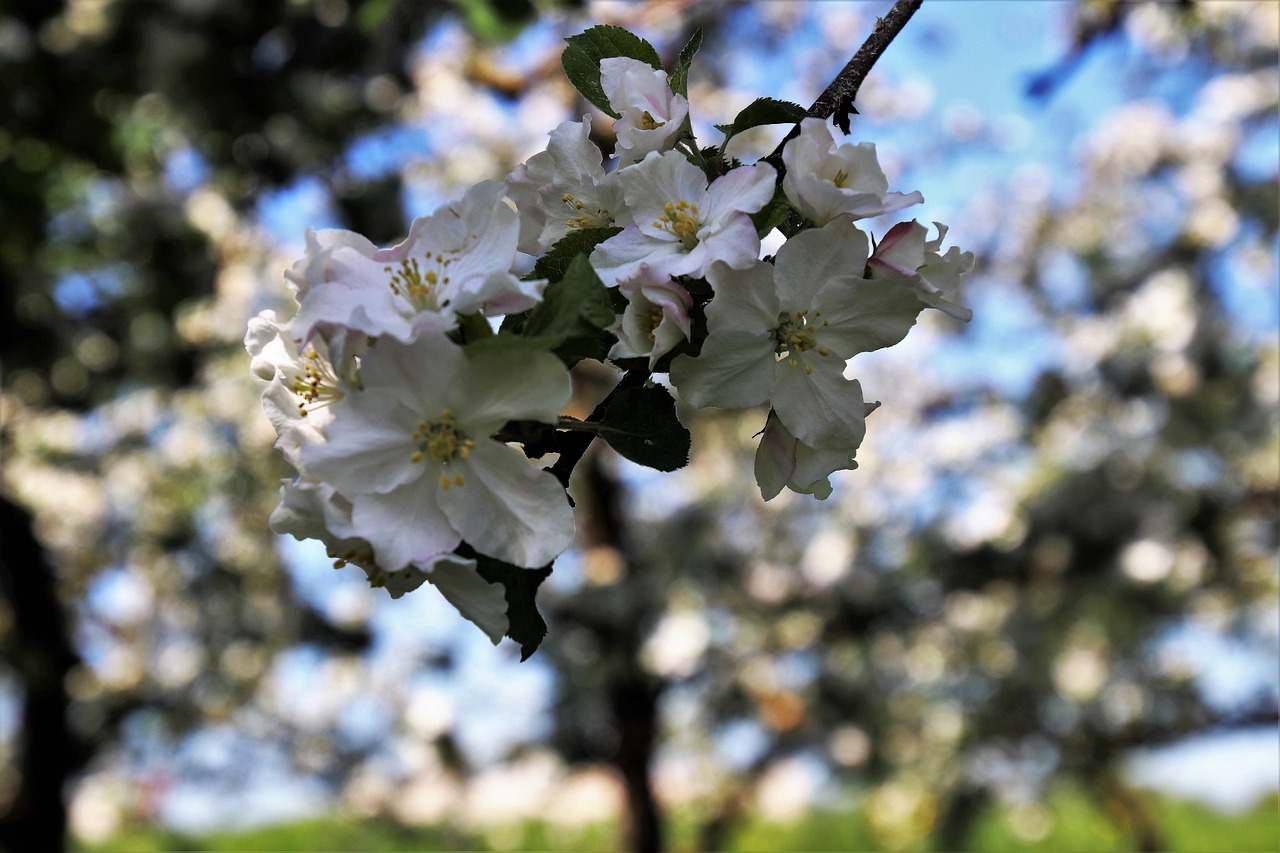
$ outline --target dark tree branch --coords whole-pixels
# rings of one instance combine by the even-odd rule
[[[850,129],[849,116],[856,112],[854,101],[863,82],[876,62],[922,4],[923,0],[897,0],[889,12],[877,21],[871,33],[856,53],[808,109],[808,116],[823,119],[832,117],[843,132],[848,133]],[[798,124],[765,160],[776,165],[780,162],[782,149],[785,143],[799,134]]]
[[[923,0],[898,0],[885,17],[877,20],[875,27],[862,46],[827,88],[815,101],[807,111],[810,116],[820,118],[834,117],[835,121],[845,133],[849,133],[849,117],[854,111],[853,102],[863,82],[876,62],[922,4]]]

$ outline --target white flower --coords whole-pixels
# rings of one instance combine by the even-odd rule
[[[390,571],[428,562],[465,540],[482,553],[522,567],[542,567],[571,544],[575,524],[563,489],[553,474],[534,468],[519,450],[489,439],[509,420],[534,420],[553,423],[570,395],[569,375],[560,361],[549,353],[485,351],[468,355],[443,336],[425,335],[407,345],[382,337],[361,357],[362,390],[352,391],[332,407],[332,420],[324,429],[326,443],[303,446],[301,471],[306,477],[330,484],[352,503],[352,533],[372,544],[378,563]]]
[[[879,243],[868,262],[871,278],[896,280],[913,288],[922,302],[966,322],[972,318],[972,311],[949,301],[963,279],[973,268],[975,260],[972,252],[962,252],[953,245],[944,256],[939,250],[948,230],[942,223],[934,222],[938,235],[934,240],[926,241],[927,228],[915,220],[896,224]]]
[[[323,340],[318,339],[308,344],[300,344],[291,336],[287,325],[278,322],[273,311],[266,310],[250,320],[244,343],[251,357],[250,372],[267,383],[262,396],[263,408],[279,437],[275,445],[290,463],[297,467],[299,449],[304,444],[323,440],[320,430],[330,419],[328,406],[342,397],[344,385],[328,356],[328,349]]]
[[[387,571],[378,564],[369,543],[355,535],[351,522],[352,505],[329,485],[302,480],[283,480],[281,491],[281,502],[270,518],[271,529],[277,533],[293,535],[296,539],[317,539],[324,544],[337,569],[352,563],[365,571],[371,586],[386,589],[392,598],[398,598],[427,582],[437,587],[447,600],[466,618],[478,626],[497,644],[508,628],[507,607],[504,588],[499,584],[489,584],[477,573],[475,561],[450,553],[439,554],[423,565],[409,565],[396,571]]]
[[[491,315],[526,310],[538,302],[544,282],[522,282],[511,273],[519,227],[517,214],[502,198],[506,188],[498,182],[483,182],[471,188],[460,202],[449,203],[429,216],[415,219],[405,240],[394,248],[379,250],[356,236],[316,238],[307,244],[322,247],[322,256],[295,264],[291,272],[300,293],[300,309],[293,323],[296,335],[308,342],[314,335],[353,332],[372,337],[387,335],[406,343],[422,331],[439,332],[453,327],[457,316],[479,312]]]
[[[607,286],[639,274],[641,265],[648,264],[653,275],[704,277],[717,260],[739,270],[752,264],[759,255],[759,238],[748,214],[759,211],[772,197],[777,170],[767,164],[739,167],[716,179],[709,187],[704,173],[676,151],[663,154],[651,154],[642,162],[618,173],[625,200],[634,221],[621,233],[597,245],[589,260]]]
[[[614,122],[617,141],[616,150],[620,167],[641,161],[650,153],[670,150],[689,111],[688,100],[683,96],[672,92],[665,72],[653,68],[645,62],[625,57],[611,57],[601,60],[601,86],[613,110],[622,116]]]
[[[770,500],[786,487],[799,494],[811,494],[821,501],[830,496],[832,489],[829,478],[834,471],[855,469],[859,466],[854,457],[857,448],[826,450],[818,450],[803,443],[788,431],[772,411],[769,416],[756,453],[754,471],[763,499]],[[878,407],[879,403],[865,404],[864,417]]]
[[[790,433],[812,448],[854,451],[865,433],[865,411],[860,384],[842,377],[847,360],[855,355],[893,344],[904,338],[922,307],[911,291],[890,283],[861,279],[867,256],[867,237],[847,220],[836,220],[821,228],[804,231],[782,244],[774,265],[760,262],[741,272],[717,263],[708,277],[715,293],[706,311],[709,334],[698,357],[677,356],[669,372],[683,399],[698,407],[744,408],[769,403]]]
[[[888,182],[877,161],[874,144],[843,141],[837,145],[831,124],[821,119],[806,118],[801,121],[801,133],[786,144],[782,156],[786,169],[782,184],[786,197],[805,218],[820,225],[842,216],[858,219],[875,216],[924,201],[919,191],[906,194],[888,192]]]
[[[605,174],[600,150],[590,139],[590,118],[585,116],[581,122],[564,122],[551,133],[548,147],[511,172],[506,181],[508,195],[515,203],[520,216],[519,250],[534,255],[541,254],[574,229],[612,226],[623,205],[615,173]]]
[[[609,330],[619,339],[607,355],[613,359],[648,356],[651,371],[660,357],[689,337],[692,300],[688,292],[668,276],[653,276],[647,266],[642,266],[638,275],[619,284],[619,291],[628,298],[628,304],[623,313]]]

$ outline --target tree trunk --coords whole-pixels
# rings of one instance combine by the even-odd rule
[[[77,662],[57,597],[54,573],[32,532],[32,519],[25,511],[0,496],[0,586],[14,619],[8,645],[10,663],[22,681],[23,696],[19,748],[19,784],[6,814],[0,817],[0,849],[12,853],[29,850],[54,851],[66,848],[67,812],[63,794],[71,776],[81,766],[81,749],[68,724],[69,699],[64,686],[68,675]]]

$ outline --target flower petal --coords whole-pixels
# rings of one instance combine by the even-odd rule
[[[452,550],[460,543],[461,537],[440,507],[440,497],[443,489],[433,476],[420,476],[386,494],[364,494],[353,497],[352,523],[354,530],[372,546],[379,565],[388,571],[396,571],[412,564],[426,564],[441,554]]]
[[[478,574],[475,561],[448,554],[439,558],[431,565],[426,579],[467,619],[484,631],[493,644],[497,645],[509,627],[507,612],[508,607],[504,587],[500,584],[491,584]]]
[[[855,380],[847,380],[842,376],[843,365],[839,360],[811,358],[808,352],[792,365],[789,360],[780,362],[770,396],[774,409],[784,426],[802,442],[815,448],[847,450],[851,453],[859,446],[865,434],[865,408],[860,384]],[[811,366],[815,368],[810,373],[806,368]]]
[[[494,432],[509,420],[532,420],[554,424],[572,393],[570,376],[562,362],[549,352],[526,352],[481,351],[468,353],[458,370],[456,377],[442,395],[447,407],[454,411],[460,422],[477,440]]]
[[[548,564],[573,543],[574,519],[564,489],[552,474],[534,467],[517,449],[482,440],[473,450],[464,464],[465,478],[463,485],[450,489],[442,505],[451,523],[478,552],[526,568],[538,568]]]
[[[670,372],[671,382],[677,386],[681,398],[695,407],[746,408],[764,403],[768,398],[776,367],[774,356],[776,343],[766,331],[760,333],[731,330],[707,338],[697,359],[682,354],[673,360]]]

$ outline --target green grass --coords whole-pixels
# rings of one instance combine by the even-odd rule
[[[541,822],[498,828],[475,835],[447,828],[405,828],[385,819],[359,821],[334,818],[300,822],[235,833],[221,833],[192,837],[148,827],[134,829],[103,845],[76,845],[79,853],[158,853],[165,851],[368,851],[372,853],[401,853],[411,851],[496,850],[611,851],[620,847],[615,826],[600,824],[571,829]],[[976,851],[1067,853],[1102,853],[1135,849],[1131,837],[1102,815],[1092,801],[1076,789],[1055,791],[1045,813],[1015,812],[1004,807],[994,807],[975,820],[970,849]],[[1153,795],[1147,800],[1172,853],[1242,853],[1246,851],[1280,851],[1280,799],[1273,797],[1241,815],[1225,815],[1196,803]],[[801,820],[783,825],[750,818],[733,834],[728,849],[736,851],[850,851],[887,849],[876,841],[856,807],[836,811],[814,810]],[[670,821],[670,848],[674,851],[696,850],[695,827],[692,817],[682,815]],[[918,843],[894,848],[904,850],[929,850]]]

